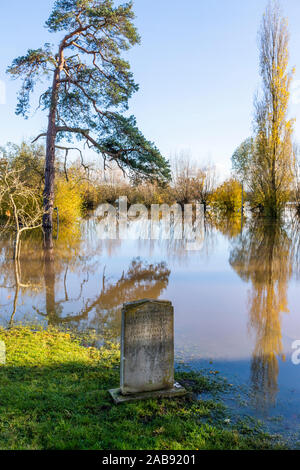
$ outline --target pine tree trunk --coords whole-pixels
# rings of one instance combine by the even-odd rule
[[[49,122],[47,136],[46,158],[45,171],[45,177],[44,200],[44,205],[43,228],[45,236],[45,245],[48,249],[52,247],[53,218],[54,194],[55,170],[55,142],[56,138],[55,121],[55,113],[51,110],[49,118]]]
[[[45,290],[46,302],[46,310],[48,322],[49,325],[55,325],[56,321],[55,295],[55,262],[53,250],[46,250],[44,257],[44,276],[45,284],[46,292]]]
[[[59,95],[60,77],[60,73],[64,65],[63,52],[61,48],[58,55],[59,60],[59,64],[54,73],[52,89],[51,105],[49,114],[47,136],[45,171],[45,181],[43,205],[44,207],[43,226],[44,234],[45,248],[50,250],[53,246],[53,220],[54,198],[55,168],[55,146],[57,129],[56,131],[56,119],[58,99]]]

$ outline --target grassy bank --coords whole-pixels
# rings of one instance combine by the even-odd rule
[[[221,383],[194,373],[178,372],[177,379],[192,391],[187,398],[139,402],[115,406],[106,390],[119,385],[119,351],[117,346],[111,344],[100,349],[88,347],[86,339],[52,329],[45,330],[20,327],[9,330],[0,329],[0,339],[6,343],[7,357],[6,364],[0,367],[0,449],[166,449],[264,449],[272,447],[272,441],[267,435],[242,423],[231,425],[225,408],[217,400],[202,401],[195,400],[195,394],[219,388]]]

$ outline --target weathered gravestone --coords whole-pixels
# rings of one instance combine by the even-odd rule
[[[174,383],[174,312],[171,302],[146,299],[124,304],[122,312],[121,355],[121,383],[119,389],[109,390],[116,403],[147,398],[184,395],[187,391],[177,383]]]

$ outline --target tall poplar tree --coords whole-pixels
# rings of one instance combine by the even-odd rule
[[[293,178],[293,166],[294,168],[292,141],[293,121],[287,118],[290,92],[290,87],[293,70],[288,72],[289,50],[289,36],[287,22],[281,15],[278,3],[271,1],[268,6],[264,15],[259,33],[260,61],[260,72],[262,79],[262,95],[260,99],[256,99],[255,108],[255,136],[250,179],[250,187],[253,192],[256,203],[263,207],[266,214],[277,217],[289,197],[289,192]]]
[[[105,161],[114,161],[122,169],[138,175],[142,178],[150,178],[164,181],[170,178],[169,164],[154,145],[144,137],[137,127],[134,116],[126,117],[122,114],[128,107],[128,100],[138,88],[133,79],[129,63],[122,57],[122,53],[139,42],[139,36],[133,22],[134,17],[132,1],[116,7],[113,0],[57,0],[46,25],[51,33],[62,33],[56,51],[48,44],[34,50],[29,50],[26,55],[14,60],[8,71],[15,78],[23,77],[23,81],[16,112],[24,116],[28,116],[30,96],[39,81],[52,80],[40,97],[40,107],[48,112],[47,130],[36,138],[46,137],[46,155],[43,226],[48,245],[52,245],[52,219],[54,199],[55,164],[56,147],[59,141],[63,139],[70,141],[75,137],[84,142],[102,155]]]

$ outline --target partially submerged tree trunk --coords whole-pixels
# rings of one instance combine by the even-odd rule
[[[45,285],[46,307],[46,312],[49,326],[55,324],[56,313],[55,294],[55,262],[53,250],[49,249],[50,250],[46,250],[44,257],[44,275]]]
[[[43,225],[45,245],[45,249],[51,249],[53,246],[52,233],[53,235],[53,219],[54,197],[55,171],[55,144],[57,131],[56,126],[56,117],[60,82],[59,84],[60,73],[64,65],[63,50],[61,46],[58,56],[59,63],[54,73],[52,89],[51,105],[49,114],[47,136],[46,152],[45,175],[45,183],[43,204],[44,206]]]
[[[14,260],[18,260],[20,256],[20,231],[18,230],[17,229],[16,236],[14,243],[14,253],[13,258]]]
[[[16,313],[20,289],[20,273],[19,260],[15,256],[14,261],[14,265],[15,285],[15,292],[13,304],[13,309],[10,320],[9,325],[9,327],[12,327],[14,322],[14,318]]]

